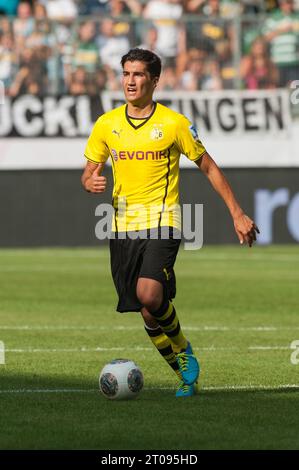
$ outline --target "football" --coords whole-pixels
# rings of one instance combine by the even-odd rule
[[[105,365],[100,374],[99,383],[100,391],[106,398],[119,400],[124,399],[132,399],[138,396],[143,387],[143,375],[140,369],[134,361],[126,359],[116,359]]]

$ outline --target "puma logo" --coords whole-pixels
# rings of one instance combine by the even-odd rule
[[[166,271],[168,270],[165,268],[164,267],[163,271],[166,277],[167,282],[170,278],[170,273]]]
[[[112,132],[112,133],[116,135],[120,138],[120,135],[122,131],[122,128],[119,132],[114,129]]]

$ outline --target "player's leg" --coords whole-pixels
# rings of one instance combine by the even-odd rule
[[[187,350],[188,342],[182,332],[178,318],[173,304],[169,301],[162,284],[158,281],[154,279],[139,277],[137,284],[137,296],[139,300],[155,320],[162,330],[169,338],[173,345],[173,349],[178,353]]]
[[[189,397],[195,395],[198,391],[198,385],[197,381],[190,385],[186,384],[183,380],[179,365],[177,360],[177,356],[173,348],[173,344],[170,339],[163,331],[159,324],[153,315],[144,307],[140,310],[143,317],[145,325],[145,329],[152,342],[158,351],[169,365],[173,369],[180,381],[179,385],[176,392],[176,397]]]
[[[181,374],[179,370],[179,366],[177,362],[176,355],[173,349],[171,341],[168,337],[163,331],[156,320],[144,306],[141,310],[141,314],[143,318],[144,322],[145,330],[153,344],[156,348],[163,358],[173,370],[176,374],[179,379],[182,380]]]
[[[173,370],[176,374],[180,381],[179,385],[176,392],[176,397],[187,397],[195,395],[198,391],[198,384],[197,382],[191,385],[184,384],[177,359],[177,357],[173,349],[172,344],[169,338],[163,331],[155,319],[146,308],[142,308],[141,313],[143,317],[145,325],[145,330],[150,338],[152,342],[158,351]]]
[[[154,279],[141,277],[137,281],[137,296],[139,300],[144,306],[148,312],[152,315],[163,332],[168,338],[172,347],[173,352],[178,354],[176,356],[178,366],[183,379],[184,383],[191,386],[197,379],[199,374],[199,365],[194,355],[190,344],[183,334],[180,325],[174,306],[169,300],[166,294],[166,290],[161,282]]]

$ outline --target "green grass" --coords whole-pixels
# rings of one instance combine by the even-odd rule
[[[68,249],[0,250],[0,339],[6,346],[6,365],[0,365],[0,449],[299,449],[299,367],[290,363],[291,342],[299,338],[298,306],[299,264],[299,248],[295,246],[272,247],[207,247],[195,252],[180,251],[176,265],[178,292],[175,302],[182,326],[193,345],[202,365],[201,394],[188,399],[176,399],[174,395],[176,384],[175,376],[164,363],[144,333],[141,319],[138,314],[119,315],[115,311],[116,297],[110,273],[108,251],[104,249]],[[144,372],[145,386],[139,397],[131,402],[108,401],[98,391],[98,374],[105,363],[117,357],[127,357],[136,361]]]

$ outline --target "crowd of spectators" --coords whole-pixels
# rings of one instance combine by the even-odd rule
[[[120,58],[132,47],[141,47],[151,49],[161,57],[164,67],[158,90],[216,90],[237,88],[248,89],[268,89],[287,86],[291,81],[299,78],[299,0],[151,0],[147,1],[133,0],[0,0],[0,79],[4,84],[7,94],[13,97],[23,93],[40,95],[69,93],[75,95],[86,94],[96,94],[103,90],[121,90],[121,73]]]

